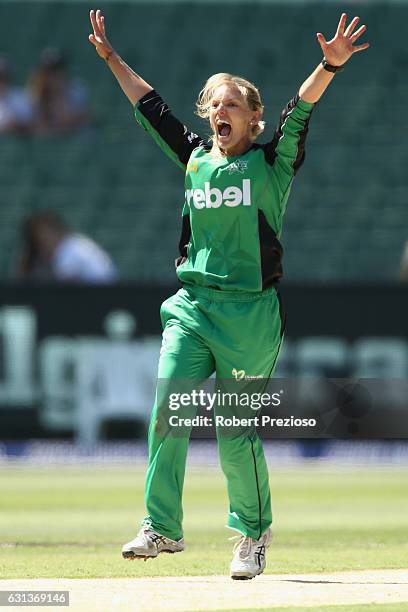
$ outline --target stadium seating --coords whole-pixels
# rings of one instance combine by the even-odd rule
[[[134,122],[131,108],[104,64],[99,60],[87,39],[89,31],[88,2],[15,2],[1,2],[0,49],[13,59],[16,82],[23,84],[43,47],[58,44],[69,58],[70,73],[88,81],[95,126],[85,135],[47,140],[0,138],[0,275],[8,278],[13,265],[9,255],[17,253],[19,224],[25,214],[41,207],[58,208],[73,227],[92,236],[110,251],[118,265],[122,279],[172,283],[183,196],[183,173],[165,157]],[[396,279],[401,252],[408,233],[405,221],[408,193],[404,175],[408,160],[405,138],[408,89],[405,78],[408,56],[402,28],[407,12],[403,4],[363,4],[358,8],[369,30],[370,50],[353,58],[319,104],[311,121],[306,162],[294,184],[282,236],[285,253],[286,278],[290,281],[339,281]],[[114,45],[129,63],[160,91],[180,118],[201,134],[208,135],[208,129],[193,113],[196,96],[207,76],[217,71],[231,71],[248,77],[260,87],[265,101],[266,137],[271,136],[281,108],[322,57],[314,34],[319,30],[330,36],[336,25],[342,7],[312,3],[203,3],[108,3],[105,11],[108,33]]]

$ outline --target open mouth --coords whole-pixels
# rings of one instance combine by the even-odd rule
[[[217,124],[217,129],[219,137],[224,138],[228,137],[230,135],[231,131],[231,125],[225,122],[221,122]]]

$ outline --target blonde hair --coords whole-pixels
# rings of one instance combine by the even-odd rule
[[[232,84],[239,90],[246,100],[249,108],[254,111],[260,111],[262,115],[264,109],[259,91],[255,85],[244,78],[227,73],[218,73],[211,76],[206,82],[203,88],[200,92],[196,104],[196,113],[200,118],[208,119],[210,115],[211,102],[213,98],[215,90],[222,85],[227,84]],[[251,134],[253,141],[264,131],[265,125],[264,121],[260,120],[251,127]]]

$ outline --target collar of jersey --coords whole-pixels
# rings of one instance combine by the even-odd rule
[[[223,160],[227,161],[228,163],[236,160],[247,155],[250,151],[254,149],[255,147],[254,148],[255,143],[251,143],[253,144],[244,152],[239,155],[233,156],[224,156],[216,157],[212,156],[212,159],[214,159],[214,161],[218,161]],[[209,153],[211,153],[211,149],[212,147],[211,146],[208,150]]]

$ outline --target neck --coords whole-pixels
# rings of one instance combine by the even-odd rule
[[[251,147],[253,143],[250,139],[246,139],[241,141],[235,145],[229,148],[222,148],[214,141],[212,149],[212,152],[217,155],[225,157],[235,156],[239,156],[247,152]]]

